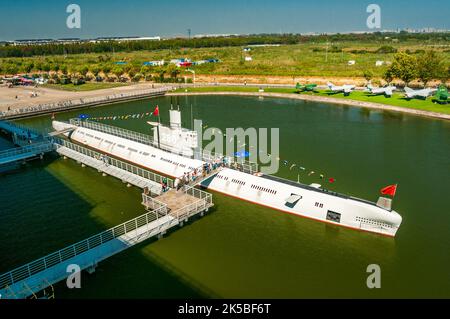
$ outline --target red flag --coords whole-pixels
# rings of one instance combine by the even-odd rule
[[[393,197],[394,197],[396,193],[397,185],[390,185],[382,189],[381,190],[381,194],[385,195],[389,195]]]
[[[334,178],[330,178],[329,181],[330,183],[334,183],[336,180]]]
[[[155,116],[159,116],[159,109],[158,105],[157,105],[153,112],[154,117]]]

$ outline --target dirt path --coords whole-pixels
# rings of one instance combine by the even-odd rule
[[[144,83],[140,84],[132,85],[96,90],[75,92],[40,87],[36,88],[31,86],[30,87],[18,86],[11,88],[4,86],[0,86],[0,111],[6,111],[8,108],[15,109],[41,104],[54,103],[83,98],[100,97],[123,93],[124,94],[152,88],[153,83]],[[37,97],[31,97],[33,92],[37,93]],[[155,83],[154,87],[159,87]]]

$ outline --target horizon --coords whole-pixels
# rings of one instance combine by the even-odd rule
[[[126,37],[133,36],[140,37],[159,36],[163,38],[187,37],[189,28],[193,36],[199,35],[236,34],[242,35],[257,34],[319,34],[377,32],[411,29],[417,30],[431,28],[438,30],[450,30],[450,23],[446,13],[450,11],[450,3],[434,0],[429,0],[424,8],[419,0],[400,0],[393,3],[387,0],[371,1],[346,0],[338,2],[327,0],[312,3],[305,1],[282,0],[277,2],[248,0],[239,2],[235,0],[212,4],[204,0],[197,1],[189,0],[184,1],[174,0],[170,4],[139,0],[130,0],[125,7],[119,0],[101,0],[94,2],[85,0],[69,1],[46,0],[32,3],[26,0],[11,1],[0,12],[1,41],[11,41],[23,39],[61,39],[68,38],[91,39],[102,37]],[[81,9],[81,29],[69,29],[65,23],[70,13],[65,12],[70,3],[78,4]],[[370,13],[365,10],[370,3],[378,4],[381,9],[381,27],[376,29],[371,29],[365,24]]]

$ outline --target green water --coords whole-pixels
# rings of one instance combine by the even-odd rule
[[[62,285],[56,286],[56,298],[65,298],[258,297],[290,298],[333,297],[355,298],[360,297],[450,297],[450,199],[450,123],[394,113],[282,99],[202,96],[181,98],[184,126],[189,126],[191,103],[195,118],[201,118],[208,127],[280,127],[280,158],[315,171],[315,175],[308,177],[303,173],[300,177],[304,183],[320,182],[317,175],[322,173],[337,180],[329,189],[376,201],[380,187],[395,183],[400,184],[393,206],[403,217],[403,223],[395,239],[336,227],[267,209],[214,193],[215,208],[208,215],[172,232],[162,240],[145,242],[101,263],[93,275],[83,274],[82,289],[69,291]],[[94,170],[81,167],[71,160],[50,158],[42,162],[31,164],[17,172],[0,177],[0,273],[138,215],[144,211],[140,204],[140,192],[110,177],[103,177]],[[56,115],[62,121],[81,113],[88,113],[94,116],[113,115],[152,111],[156,103],[160,105],[161,119],[167,124],[170,98],[151,99]],[[366,269],[369,264],[379,264],[381,268],[381,289],[371,290],[366,287]],[[149,129],[144,120],[128,120],[108,123],[143,132]],[[50,116],[21,121],[27,125],[42,129],[50,127]],[[279,175],[293,180],[297,180],[297,170],[289,171],[289,165],[280,167]]]

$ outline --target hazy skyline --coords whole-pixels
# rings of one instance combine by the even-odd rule
[[[173,0],[169,2],[136,0],[123,1],[115,0],[74,0],[70,1],[52,0],[10,0],[1,2],[0,19],[0,40],[73,37],[80,38],[91,38],[103,36],[171,36],[186,35],[188,28],[192,30],[192,34],[239,34],[262,33],[291,33],[373,31],[367,28],[366,21],[369,14],[366,10],[367,6],[372,3],[380,5],[382,12],[382,29],[415,28],[433,27],[437,29],[450,29],[448,15],[450,11],[450,2],[442,0],[429,0],[425,2],[417,0],[399,0],[395,1],[381,0],[364,1],[352,0],[343,0],[339,1],[325,0],[312,1],[292,0],[267,1],[245,0],[240,1],[232,0],[216,2],[201,0]],[[81,29],[69,29],[66,25],[67,16],[66,7],[72,3],[81,5]]]

